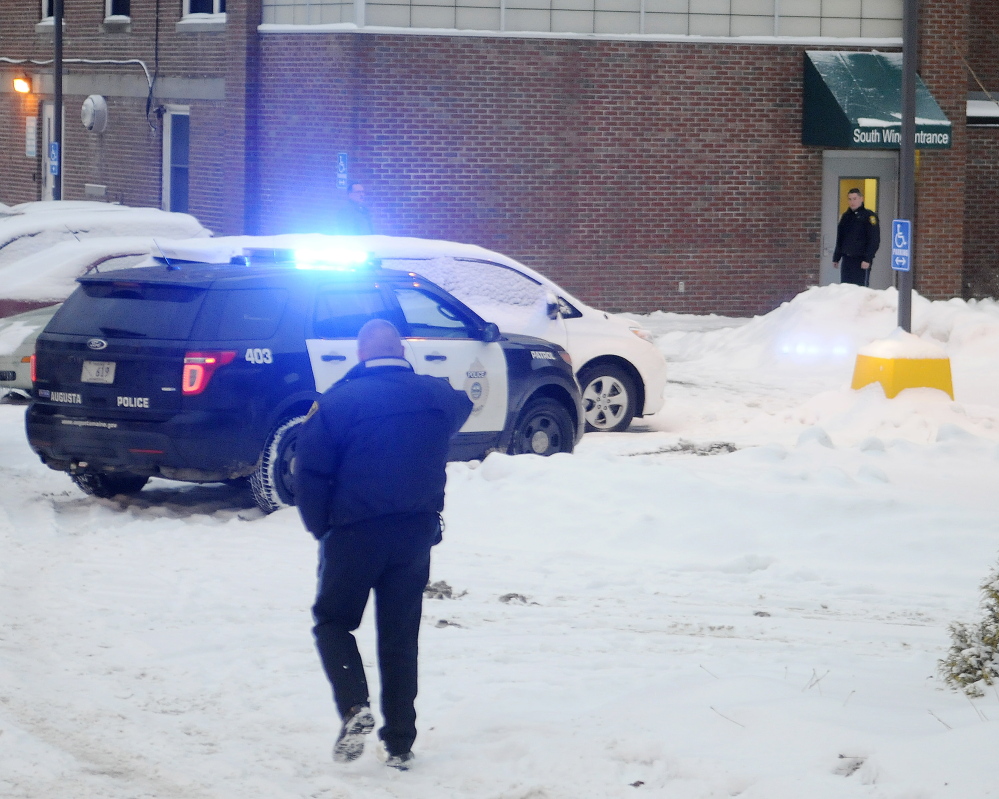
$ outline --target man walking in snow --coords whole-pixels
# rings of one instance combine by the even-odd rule
[[[423,593],[429,579],[430,548],[441,540],[439,514],[443,508],[448,445],[470,414],[473,402],[443,379],[415,373],[405,358],[400,336],[391,322],[375,319],[364,325],[358,334],[358,364],[316,402],[300,430],[296,448],[295,497],[304,525],[320,542],[318,589],[313,611],[315,640],[343,724],[332,754],[336,762],[351,762],[362,754],[365,737],[375,726],[362,662],[353,633],[360,625],[370,591],[374,589],[383,726],[379,731],[389,766],[405,771],[413,757],[411,749],[416,736],[417,655]]]
[[[843,214],[838,224],[836,244],[833,259],[834,266],[841,267],[841,283],[850,283],[862,286],[870,285],[870,268],[880,244],[880,229],[877,215],[864,207],[863,196],[858,188],[851,188],[848,193],[848,208]]]

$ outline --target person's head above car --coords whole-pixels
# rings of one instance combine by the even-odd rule
[[[371,319],[362,326],[358,334],[357,342],[358,360],[362,362],[379,358],[404,358],[404,349],[399,332],[391,322],[383,319]]]

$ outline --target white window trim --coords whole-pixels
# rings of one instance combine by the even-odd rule
[[[172,121],[174,116],[185,116],[190,117],[190,106],[178,105],[166,105],[163,117],[161,174],[162,181],[161,196],[161,208],[168,211],[170,209],[171,197],[172,149]]]
[[[47,7],[51,2],[54,12],[54,0],[40,0],[40,11],[41,15],[40,20],[40,24],[54,24],[54,16],[52,13],[46,14]]]

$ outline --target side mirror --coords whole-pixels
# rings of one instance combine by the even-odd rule
[[[546,296],[546,315],[551,320],[556,320],[559,316],[559,304],[557,296],[553,292],[548,292]]]
[[[485,323],[485,325],[480,332],[480,338],[485,343],[493,343],[499,341],[502,337],[498,326],[494,323]]]

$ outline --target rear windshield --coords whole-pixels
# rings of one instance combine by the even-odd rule
[[[147,284],[122,281],[110,283],[87,283],[80,286],[66,301],[48,324],[47,331],[61,334],[125,338],[188,339],[205,294],[205,289],[186,286]]]

